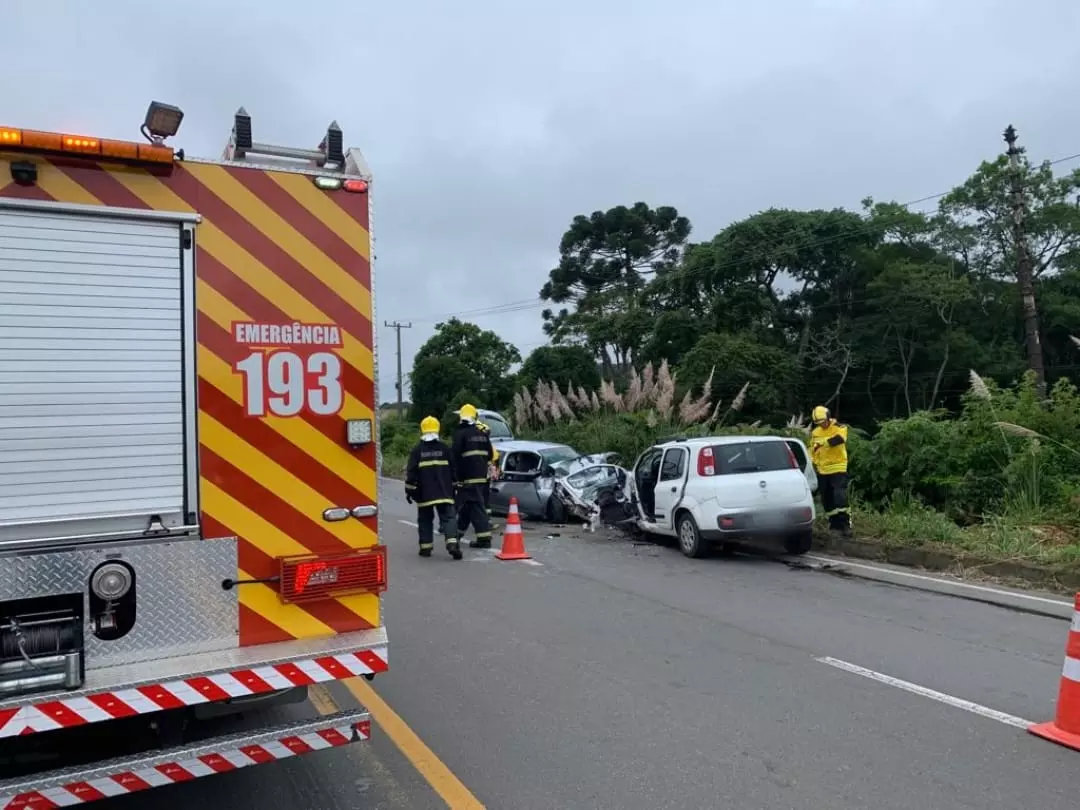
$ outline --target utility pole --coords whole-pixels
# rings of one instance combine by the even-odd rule
[[[1017,281],[1022,300],[1025,325],[1025,339],[1028,365],[1035,375],[1037,391],[1041,399],[1046,397],[1046,383],[1042,349],[1040,339],[1038,314],[1034,290],[1034,267],[1027,241],[1025,226],[1025,217],[1027,209],[1024,169],[1019,160],[1024,150],[1016,146],[1017,134],[1013,126],[1009,125],[1004,132],[1004,139],[1008,146],[1007,154],[1009,158],[1010,184],[1012,195],[1012,227],[1015,253]]]
[[[384,326],[395,329],[396,333],[396,348],[397,376],[396,380],[397,400],[396,408],[400,416],[403,411],[403,383],[401,330],[404,328],[412,328],[411,322],[406,324],[396,321],[392,323],[384,321]]]

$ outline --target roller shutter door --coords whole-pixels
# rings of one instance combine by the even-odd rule
[[[16,528],[60,522],[90,533],[103,524],[132,523],[158,514],[167,525],[181,525],[185,509],[184,378],[181,235],[179,224],[0,209],[0,539],[33,530]]]

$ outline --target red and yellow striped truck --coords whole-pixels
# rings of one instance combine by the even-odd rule
[[[221,160],[192,159],[168,144],[184,116],[178,108],[154,102],[141,127],[145,142],[109,140],[92,135],[0,127],[0,809],[64,807],[368,739],[371,725],[363,708],[271,726],[218,736],[204,732],[208,718],[304,699],[309,685],[386,672],[387,640],[380,601],[386,586],[386,548],[379,542],[377,408],[371,229],[372,176],[360,151],[346,148],[336,122],[313,150],[254,142],[251,117],[241,108]],[[111,758],[109,741],[149,739],[147,745]]]

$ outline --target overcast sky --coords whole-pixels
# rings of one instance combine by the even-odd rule
[[[251,112],[256,140],[313,148],[331,119],[340,121],[347,145],[363,149],[375,173],[381,399],[393,399],[394,340],[383,319],[414,322],[404,334],[406,365],[441,317],[534,298],[557,257],[558,240],[574,215],[621,204],[673,205],[690,217],[699,240],[762,208],[856,206],[863,196],[906,201],[946,190],[1001,148],[1001,130],[1012,122],[1035,160],[1080,153],[1080,2],[1072,0],[782,0],[670,0],[666,3],[625,0],[292,1],[151,3],[3,0],[5,31],[0,123],[134,139],[150,98],[180,105],[187,115],[175,144],[192,154],[214,156],[224,147],[238,105]],[[518,345],[523,355],[543,341],[539,306],[470,318]]]

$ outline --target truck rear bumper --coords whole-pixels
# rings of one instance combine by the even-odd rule
[[[50,810],[191,780],[370,739],[370,716],[364,709],[356,709],[309,720],[290,723],[126,758],[69,769],[62,769],[13,780],[0,781],[0,810]]]
[[[0,738],[42,732],[244,697],[359,676],[371,677],[388,669],[387,636],[384,626],[320,639],[308,639],[169,658],[90,671],[83,689],[11,696],[0,701]]]

